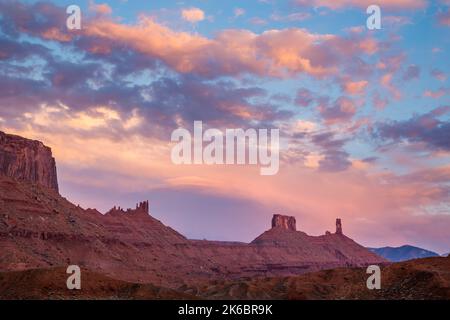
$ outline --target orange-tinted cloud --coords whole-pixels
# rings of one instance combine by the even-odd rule
[[[360,81],[349,81],[344,83],[343,86],[345,91],[349,94],[353,95],[362,94],[365,90],[368,84],[368,81],[364,80]]]
[[[156,22],[151,18],[142,16],[138,25],[124,25],[108,19],[98,19],[90,22],[89,26],[85,29],[85,35],[96,38],[114,41],[115,45],[123,44],[151,57],[159,59],[177,71],[183,73],[196,73],[211,76],[216,74],[231,75],[246,72],[264,76],[283,77],[295,74],[304,73],[319,77],[337,73],[339,69],[339,63],[353,55],[360,54],[372,54],[378,49],[376,40],[363,38],[349,40],[338,36],[314,34],[302,29],[271,30],[258,34],[245,30],[226,30],[218,33],[216,37],[211,39],[199,35],[175,31]],[[101,52],[97,43],[97,52]],[[112,44],[104,43],[106,47]]]

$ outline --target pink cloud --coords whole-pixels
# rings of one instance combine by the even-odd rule
[[[41,33],[42,38],[49,40],[55,40],[61,42],[68,42],[72,40],[72,36],[66,33],[61,31],[60,29],[53,27],[46,30],[43,30]]]
[[[378,50],[378,43],[375,39],[371,38],[364,38],[359,44],[360,48],[365,52],[368,54],[373,54],[377,52]]]
[[[437,90],[426,90],[423,95],[426,97],[432,98],[434,99],[438,99],[447,94],[448,94],[449,90],[445,88],[441,88]]]
[[[343,89],[344,89],[346,93],[353,95],[358,95],[364,93],[365,90],[368,84],[368,81],[364,80],[360,81],[348,81],[343,83]]]

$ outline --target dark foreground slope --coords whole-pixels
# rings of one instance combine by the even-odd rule
[[[82,270],[82,285],[81,290],[68,290],[66,286],[66,280],[68,276],[65,268],[54,268],[50,269],[35,269],[22,271],[0,272],[0,300],[17,299],[50,299],[54,300],[59,299],[106,299],[110,300],[121,299],[142,299],[155,300],[162,299],[166,300],[177,299],[195,299],[194,296],[182,293],[174,290],[156,286],[149,284],[137,284],[113,279],[97,273],[86,270]]]
[[[183,292],[209,299],[286,299],[294,300],[315,299],[390,299],[396,300],[405,299],[450,299],[450,258],[432,258],[420,259],[387,265],[381,269],[381,290],[369,290],[366,286],[367,275],[365,268],[341,268],[304,274],[299,276],[264,278],[256,278],[238,281],[218,281],[206,283],[195,287],[185,287],[181,288]]]
[[[210,281],[194,286],[188,286],[184,285],[175,290],[163,288],[150,284],[139,284],[116,280],[87,270],[82,270],[82,290],[69,291],[65,286],[67,274],[63,268],[55,268],[43,270],[30,270],[10,272],[0,272],[0,299],[213,299],[217,300],[224,299],[282,299],[299,300],[312,299],[316,300],[333,299],[391,299],[395,300],[404,299],[450,299],[450,258],[428,258],[388,265],[382,269],[382,275],[381,290],[367,290],[366,285],[367,274],[365,268],[343,268],[314,272],[297,276],[265,278],[261,277],[236,281]]]

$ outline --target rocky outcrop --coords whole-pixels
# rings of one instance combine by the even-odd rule
[[[295,217],[291,216],[287,216],[283,215],[275,214],[272,219],[272,228],[280,227],[284,229],[292,231],[296,231],[296,222]]]
[[[58,185],[55,159],[53,158],[51,149],[43,144],[42,142],[26,139],[18,136],[6,134],[0,131],[0,174],[19,180],[31,182],[54,190],[58,192]]]
[[[129,208],[125,210],[119,206],[119,207],[114,206],[111,210],[110,210],[105,214],[133,214],[138,213],[142,214],[149,215],[149,203],[148,201],[144,201],[137,204],[136,203],[136,208],[134,209]]]

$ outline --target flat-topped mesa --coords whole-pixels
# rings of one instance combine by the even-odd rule
[[[337,218],[336,221],[336,232],[334,233],[342,235],[343,234],[342,227],[342,223],[340,218]]]
[[[105,214],[137,214],[137,213],[145,215],[149,215],[149,200],[141,202],[140,201],[137,205],[136,203],[136,208],[134,209],[129,208],[125,210],[119,206],[119,207],[114,206],[114,207]]]
[[[56,164],[55,159],[53,158],[51,149],[43,144],[42,142],[4,133],[0,131],[0,175],[4,175],[19,180],[34,183],[54,190],[58,193],[58,186]]]
[[[272,220],[272,228],[280,227],[286,230],[295,231],[296,231],[296,221],[295,217],[276,214],[274,214]]]

